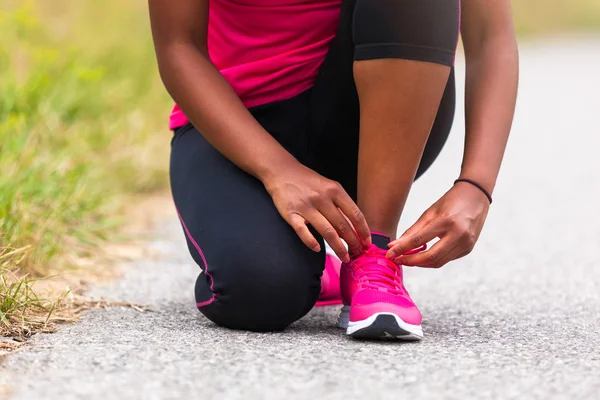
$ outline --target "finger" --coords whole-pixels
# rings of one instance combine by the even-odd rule
[[[321,251],[321,247],[319,243],[312,233],[311,233],[306,224],[306,220],[301,216],[297,214],[293,214],[289,219],[288,223],[289,223],[301,240],[307,247],[316,252]]]
[[[404,232],[401,236],[402,237],[413,234],[418,231],[422,230],[423,228],[434,220],[432,213],[426,211],[421,215],[415,223]],[[393,245],[398,239],[397,239],[389,244]]]
[[[471,253],[473,246],[469,238],[465,239],[465,235],[457,235],[452,235],[455,246],[445,255],[440,257],[439,261],[433,262],[434,257],[430,257],[430,263],[420,264],[416,266],[428,268],[440,268],[447,264],[447,263],[464,257]],[[394,261],[399,264],[402,264],[407,256],[401,256]],[[430,249],[431,251],[439,242]],[[429,252],[425,252],[424,254]]]
[[[346,263],[350,261],[348,251],[342,242],[339,235],[336,230],[328,220],[319,212],[315,210],[315,211],[307,215],[306,220],[318,231],[327,242],[341,260]]]
[[[371,232],[363,213],[349,195],[342,189],[342,192],[337,195],[334,199],[335,204],[348,219],[349,219],[356,234],[362,243],[367,247],[371,245]]]
[[[401,265],[416,266],[428,268],[438,268],[442,266],[440,263],[446,256],[452,252],[459,251],[460,249],[460,244],[457,237],[445,236],[428,250],[420,253],[399,257]]]
[[[450,262],[461,258],[469,254],[471,252],[469,251],[462,251],[460,250],[461,246],[457,246],[439,261],[437,266],[434,267],[430,266],[425,266],[425,268],[440,268],[444,266]]]
[[[462,258],[466,256],[471,253],[471,250],[459,250],[458,246],[455,250],[445,257],[441,262],[444,261],[444,265],[452,261],[454,261]]]
[[[440,268],[444,266],[450,262],[458,259],[463,257],[469,253],[467,252],[460,252],[457,247],[456,249],[452,251],[444,257],[439,261],[439,267],[436,268]]]
[[[434,221],[429,223],[421,222],[422,223],[417,222],[415,225],[419,224],[419,226],[410,230],[412,232],[403,234],[400,238],[392,242],[387,246],[391,247],[386,256],[391,259],[401,256],[409,251],[420,247],[444,233],[444,228],[439,224]]]
[[[318,209],[321,213],[336,230],[338,234],[348,245],[351,254],[359,252],[362,250],[362,245],[361,241],[355,232],[350,222],[333,203],[330,203],[322,208]]]

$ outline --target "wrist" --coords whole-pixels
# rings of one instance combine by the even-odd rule
[[[269,193],[274,186],[275,186],[282,176],[288,175],[290,170],[303,166],[292,156],[288,154],[289,158],[285,156],[278,159],[273,158],[267,163],[261,165],[256,174],[256,178],[260,180]]]
[[[497,175],[496,173],[485,171],[485,168],[463,168],[458,178],[459,179],[464,179],[471,180],[482,186],[481,187],[489,194],[492,195],[495,188]]]
[[[470,186],[470,188],[480,193],[482,198],[485,198],[490,205],[491,205],[493,201],[492,196],[483,186],[476,181],[466,178],[459,178],[454,181],[454,186],[459,185],[465,185]]]

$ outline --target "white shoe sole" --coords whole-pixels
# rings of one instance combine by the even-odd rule
[[[414,325],[404,322],[401,318],[394,314],[385,312],[377,313],[362,321],[349,321],[349,316],[350,306],[344,306],[338,318],[338,326],[347,330],[346,334],[354,338],[371,339],[396,339],[410,341],[417,341],[423,339],[423,333],[421,325]]]

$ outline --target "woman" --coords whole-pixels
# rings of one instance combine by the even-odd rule
[[[149,0],[152,29],[160,71],[166,88],[177,103],[170,120],[173,137],[170,172],[173,196],[192,255],[203,271],[195,284],[198,309],[213,322],[229,328],[256,331],[280,331],[307,313],[318,300],[341,286],[332,266],[323,277],[326,288],[321,285],[327,242],[343,262],[341,270],[342,325],[353,337],[421,339],[421,315],[403,285],[402,265],[437,268],[470,252],[484,224],[512,122],[517,88],[518,58],[509,0],[486,2],[478,0],[190,0]],[[403,236],[394,240],[400,216],[414,179],[424,172],[439,154],[451,128],[455,103],[453,63],[460,30],[462,34],[467,62],[466,95],[466,144],[460,178]],[[438,236],[441,240],[424,252],[424,245]]]

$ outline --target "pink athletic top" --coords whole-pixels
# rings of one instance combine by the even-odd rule
[[[334,36],[338,25],[341,0],[210,0],[209,9],[208,40],[208,49],[211,60],[230,84],[247,107],[252,107],[293,97],[310,88],[313,84],[319,67],[327,53],[329,45]],[[188,120],[176,104],[170,118],[170,128],[173,129],[187,124]]]

